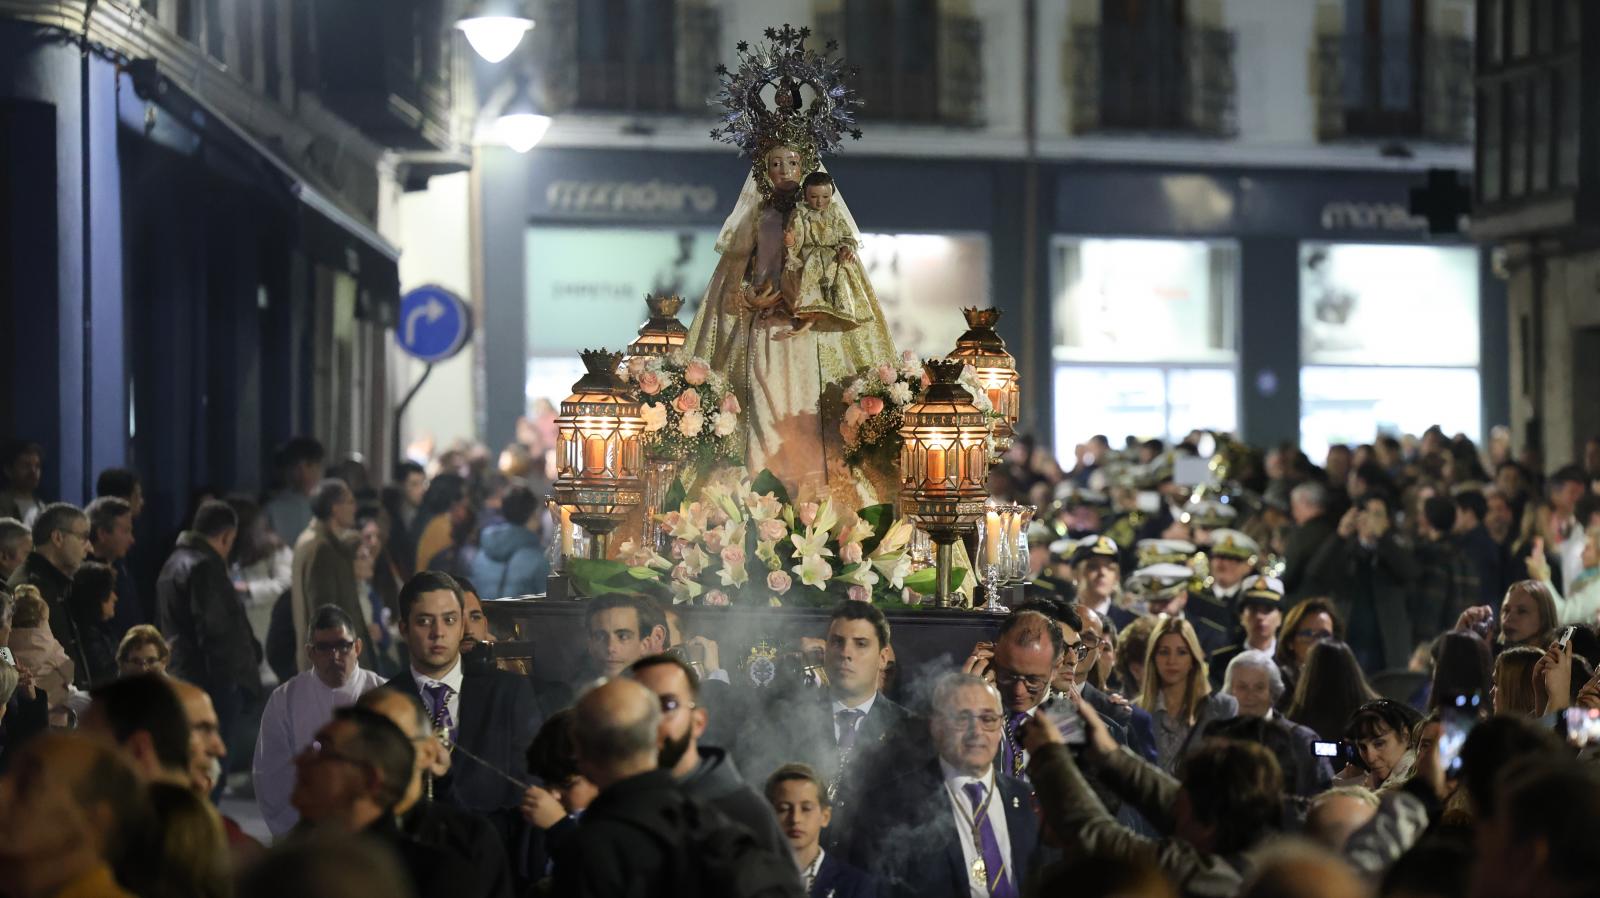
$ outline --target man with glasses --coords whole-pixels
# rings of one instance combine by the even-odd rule
[[[282,684],[270,695],[263,712],[253,762],[253,771],[256,799],[264,819],[274,836],[288,834],[300,817],[289,801],[294,782],[294,759],[338,708],[353,705],[361,695],[384,684],[381,675],[358,665],[364,646],[348,614],[336,606],[324,605],[314,614],[305,650],[311,667]]]
[[[67,605],[73,574],[88,557],[90,528],[87,516],[78,508],[67,503],[54,503],[39,511],[32,527],[32,549],[9,579],[11,589],[24,584],[36,586],[48,606],[52,632],[70,657],[78,657],[78,641],[72,616]]]
[[[1039,837],[1032,790],[1026,783],[1009,775],[996,764],[1006,725],[1001,693],[981,676],[953,671],[939,679],[934,692],[930,732],[938,759],[909,766],[898,779],[875,790],[875,800],[864,808],[850,852],[853,864],[873,872],[886,886],[884,895],[926,898],[1014,898],[1021,894]]]
[[[406,836],[398,825],[396,807],[404,800],[412,784],[415,767],[415,749],[409,737],[392,720],[377,712],[359,706],[337,709],[332,720],[319,729],[314,738],[295,758],[296,778],[291,800],[304,822],[329,830],[363,834],[387,845],[411,880],[412,892],[418,898],[470,894],[463,886],[477,881],[477,873],[459,853]]]
[[[1043,608],[1050,607],[1052,611],[1065,610],[1036,604],[1033,608],[1019,609],[1005,619],[994,642],[978,642],[964,667],[964,671],[992,683],[997,688],[1005,710],[1005,719],[999,747],[1001,769],[1008,775],[1021,779],[1028,761],[1020,743],[1020,725],[1035,713],[1039,705],[1050,695],[1053,682],[1067,654],[1067,645],[1062,628]],[[1076,647],[1069,663],[1075,666],[1082,654]],[[1080,647],[1081,643],[1074,633],[1073,644]]]
[[[743,780],[731,756],[725,749],[699,744],[708,724],[708,711],[700,702],[699,680],[687,663],[674,655],[656,654],[637,661],[628,669],[628,676],[658,695],[661,710],[659,768],[671,771],[683,793],[714,808],[749,829],[765,847],[784,859],[789,856],[789,846],[765,800]]]

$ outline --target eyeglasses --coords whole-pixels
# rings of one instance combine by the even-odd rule
[[[368,761],[343,753],[331,745],[320,740],[312,740],[301,753],[302,757],[309,759],[335,761],[366,767],[372,766]]]
[[[1066,646],[1067,652],[1075,656],[1076,660],[1081,661],[1098,645],[1092,645],[1086,641],[1080,641]]]
[[[999,668],[995,668],[994,673],[995,682],[998,687],[1005,689],[1013,688],[1020,683],[1030,694],[1039,692],[1049,685],[1050,680],[1049,676],[1024,676]]]
[[[1004,719],[1000,714],[993,712],[986,712],[978,714],[968,711],[960,712],[941,712],[941,718],[963,731],[976,724],[980,730],[987,732],[999,731]]]
[[[354,641],[347,640],[333,642],[327,641],[312,643],[313,650],[320,654],[347,654],[352,651],[355,645]]]
[[[674,697],[662,696],[659,700],[661,713],[665,715],[681,708],[692,710],[698,707],[697,703],[691,702],[685,703]]]
[[[1318,641],[1323,641],[1332,639],[1334,635],[1331,631],[1323,630],[1302,629],[1295,632],[1296,638]]]

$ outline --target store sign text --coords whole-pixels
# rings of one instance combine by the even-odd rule
[[[1324,205],[1321,212],[1321,224],[1323,229],[1332,231],[1355,230],[1408,231],[1425,231],[1427,226],[1426,219],[1412,215],[1406,207],[1397,203],[1367,203],[1339,201]]]
[[[708,185],[652,180],[643,182],[625,181],[585,181],[561,180],[553,182],[546,188],[545,199],[550,212],[590,216],[653,216],[666,217],[710,214],[717,206],[717,191]]]

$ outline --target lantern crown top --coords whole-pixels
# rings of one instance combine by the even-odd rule
[[[962,313],[965,318],[969,328],[993,328],[998,322],[1001,316],[1001,310],[993,308],[963,308]]]
[[[651,318],[675,318],[685,303],[684,297],[677,295],[655,294],[651,295],[647,294],[645,299]]]
[[[940,359],[926,359],[925,366],[933,383],[958,384],[966,363],[958,360]]]
[[[580,357],[588,374],[613,374],[621,363],[623,353],[603,349],[587,349],[580,352]]]

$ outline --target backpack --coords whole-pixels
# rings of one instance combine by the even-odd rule
[[[675,883],[677,894],[698,896],[702,898],[806,898],[797,870],[789,856],[779,857],[761,845],[750,831],[715,809],[686,796],[681,802],[664,810],[659,820],[659,828],[632,821],[634,825],[666,845],[672,868],[669,881]]]

